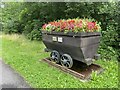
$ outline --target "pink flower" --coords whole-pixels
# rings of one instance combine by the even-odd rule
[[[89,30],[93,30],[95,27],[96,23],[94,22],[87,22],[87,27]]]
[[[44,29],[46,28],[47,24],[45,24],[41,27]]]

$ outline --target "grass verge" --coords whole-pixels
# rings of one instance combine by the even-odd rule
[[[49,56],[49,53],[44,52],[44,49],[45,47],[42,42],[38,41],[30,41],[24,38],[24,36],[20,35],[12,34],[14,35],[4,35],[3,33],[2,38],[0,35],[0,41],[2,48],[1,50],[0,48],[0,54],[4,61],[8,64],[21,75],[25,78],[30,85],[35,88],[118,88],[118,64],[117,60],[106,61],[100,60],[94,62],[102,66],[105,70],[102,74],[97,76],[95,73],[93,73],[91,81],[87,82],[84,83],[80,81],[72,76],[68,74],[64,73],[53,67],[48,66],[46,63],[39,62],[41,59]]]

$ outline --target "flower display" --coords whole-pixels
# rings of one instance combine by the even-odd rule
[[[45,30],[50,32],[50,31],[65,32],[76,32],[74,33],[81,32],[100,32],[101,28],[99,22],[98,24],[95,20],[87,19],[81,19],[77,18],[75,19],[71,19],[63,20],[65,19],[51,22],[47,23],[49,24],[45,24],[42,26],[42,30]]]

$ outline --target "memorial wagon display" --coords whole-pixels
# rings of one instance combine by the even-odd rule
[[[42,28],[42,38],[43,42],[48,50],[52,52],[51,53],[50,56],[52,60],[53,60],[57,63],[62,63],[60,64],[68,68],[71,68],[73,65],[74,60],[80,61],[88,65],[91,65],[95,56],[97,55],[97,51],[100,41],[100,35],[101,37],[100,31],[101,29],[99,24],[93,20],[89,19],[82,19],[77,18],[77,19],[59,20],[60,21],[49,22],[48,24],[44,24]]]

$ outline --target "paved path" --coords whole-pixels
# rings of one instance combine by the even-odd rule
[[[1,90],[1,88],[30,88],[30,87],[20,75],[14,71],[11,67],[7,65],[0,59],[0,89]]]

